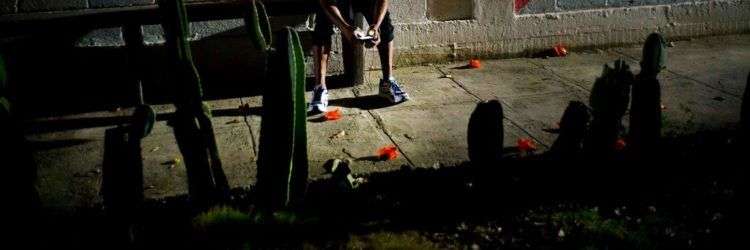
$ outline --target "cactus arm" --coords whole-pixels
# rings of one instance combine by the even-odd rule
[[[264,5],[261,1],[257,1],[259,8],[258,7],[260,17],[259,22],[260,20],[260,26],[262,34],[263,34],[267,44],[269,46],[274,43],[273,42],[273,38],[270,24],[266,9]]]
[[[211,120],[211,111],[209,106],[204,102],[202,106],[203,108],[202,112],[198,114],[197,119],[196,119],[202,132],[204,142],[207,144],[211,169],[214,182],[219,192],[223,194],[227,194],[229,190],[229,186],[228,181],[223,169],[217,144]]]
[[[248,32],[251,36],[253,44],[257,49],[265,51],[269,50],[270,46],[273,44],[270,24],[268,20],[268,16],[264,4],[260,1],[252,0],[250,3],[250,10],[248,14],[245,18],[246,27],[248,28]]]
[[[201,100],[203,95],[200,77],[193,61],[188,37],[189,29],[187,16],[185,6],[182,0],[160,0],[159,5],[164,17],[163,26],[165,34],[165,44],[171,61],[174,62],[171,66],[175,84],[181,85],[176,87],[180,93],[177,95],[176,106],[184,106],[199,110]]]
[[[287,205],[292,205],[299,202],[302,198],[306,186],[308,175],[306,121],[306,111],[304,94],[305,92],[305,74],[304,57],[299,36],[297,32],[290,29],[291,37],[291,50],[293,53],[293,64],[295,77],[293,82],[294,94],[294,154],[291,185],[290,183],[291,199]]]
[[[297,115],[296,114],[296,102],[297,96],[296,89],[297,73],[296,75],[295,50],[293,44],[292,31],[288,29],[284,30],[285,35],[284,37],[287,42],[286,46],[287,58],[287,66],[289,70],[290,87],[291,93],[291,98],[293,102],[291,113],[290,111],[292,124],[291,131],[291,148],[292,152],[288,167],[289,167],[287,178],[286,197],[285,205],[289,205],[291,203],[293,178],[294,172],[294,161],[296,141],[297,137],[295,136]]]
[[[4,97],[0,97],[0,113],[6,114],[10,114],[10,104],[8,100]]]
[[[7,74],[5,68],[5,63],[3,59],[2,55],[0,55],[0,114],[9,116],[11,112],[11,108],[10,103],[6,97],[7,91],[6,83],[7,79]]]
[[[185,164],[188,175],[189,193],[195,205],[199,207],[212,205],[218,199],[225,198],[228,191],[228,185],[221,163],[211,120],[210,110],[202,100],[203,94],[200,76],[193,61],[187,36],[189,29],[185,6],[182,0],[160,0],[159,5],[164,17],[163,25],[166,37],[166,45],[170,60],[168,76],[175,88],[175,102],[176,110],[174,119],[169,123],[173,127],[178,146],[185,160]],[[215,197],[222,194],[224,197]]]
[[[5,67],[5,63],[1,54],[0,55],[0,97],[5,96],[7,87],[6,85],[7,83],[7,73]]]

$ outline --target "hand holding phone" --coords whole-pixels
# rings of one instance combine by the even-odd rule
[[[371,31],[366,32],[359,28],[354,31],[354,35],[355,39],[362,41],[368,41],[374,39],[374,31],[370,30]]]

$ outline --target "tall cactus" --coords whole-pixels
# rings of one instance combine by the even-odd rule
[[[306,122],[305,94],[305,68],[301,45],[298,34],[291,27],[287,27],[278,32],[278,38],[275,43],[275,51],[271,53],[269,63],[270,77],[276,81],[265,87],[263,95],[263,105],[264,109],[261,127],[258,164],[258,189],[260,202],[264,209],[275,210],[295,207],[301,203],[306,189],[308,174]]]
[[[503,151],[504,133],[503,121],[504,117],[502,104],[497,100],[490,100],[490,101],[478,103],[470,118],[467,133],[467,138],[469,158],[474,166],[483,167],[487,167],[496,166],[501,160]]]
[[[741,139],[744,146],[750,148],[750,75],[749,73],[743,97],[741,109],[740,127],[741,131]]]
[[[173,128],[179,148],[185,160],[185,165],[187,170],[190,198],[197,208],[209,206],[228,195],[229,186],[225,175],[223,171],[211,120],[211,111],[207,104],[202,101],[203,92],[199,75],[192,59],[191,51],[187,36],[189,31],[185,5],[182,0],[159,0],[159,7],[164,19],[162,23],[165,33],[166,46],[168,54],[167,75],[167,81],[174,85],[175,93],[175,103],[176,109],[175,116],[169,123]]]
[[[9,112],[10,110],[10,104],[6,97],[7,93],[7,74],[5,68],[5,63],[2,54],[0,54],[0,112],[4,112],[2,111]]]
[[[559,133],[558,137],[551,147],[547,154],[550,159],[561,160],[578,160],[582,159],[583,148],[582,148],[584,139],[588,128],[590,117],[588,109],[584,103],[577,101],[571,101],[564,112],[559,124]]]
[[[585,145],[585,149],[593,158],[604,159],[610,159],[614,157],[616,152],[615,145],[623,129],[622,122],[622,118],[628,107],[630,96],[630,88],[634,80],[634,76],[628,64],[622,60],[618,60],[614,62],[614,68],[608,65],[604,65],[602,76],[597,79],[592,89],[590,99],[590,106],[592,110],[591,134]]]
[[[652,33],[647,39],[644,45],[641,66],[641,71],[637,76],[632,88],[632,101],[630,113],[629,144],[628,152],[632,159],[648,159],[653,158],[655,152],[657,152],[659,142],[661,135],[661,92],[660,83],[657,77],[658,73],[666,66],[666,43],[664,38],[658,33]]]
[[[0,55],[0,164],[3,168],[4,174],[15,180],[19,180],[22,185],[18,186],[13,185],[13,189],[5,199],[9,205],[5,207],[10,209],[10,213],[27,219],[22,219],[22,224],[17,225],[13,224],[9,225],[21,230],[26,230],[29,222],[28,218],[33,218],[35,209],[39,208],[39,199],[37,190],[35,185],[36,179],[36,166],[33,159],[31,149],[23,134],[22,129],[8,97],[7,78],[7,73],[5,69],[5,64],[2,55]],[[11,218],[11,222],[15,222],[14,218]]]
[[[266,212],[294,208],[302,202],[306,190],[308,174],[305,94],[305,74],[304,57],[299,37],[296,31],[287,27],[278,32],[278,37],[274,40],[265,7],[261,1],[251,0],[248,12],[245,17],[245,23],[253,45],[262,52],[267,62],[266,68],[268,70],[266,79],[275,81],[265,87],[263,95],[263,105],[264,109],[261,126],[261,133],[259,147],[257,184],[259,204]]]

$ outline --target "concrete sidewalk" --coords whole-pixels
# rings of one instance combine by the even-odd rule
[[[450,166],[467,160],[466,128],[475,104],[482,100],[499,99],[504,105],[506,113],[505,146],[514,146],[518,138],[532,138],[542,151],[553,142],[557,135],[543,131],[558,121],[569,101],[577,100],[587,103],[591,86],[602,70],[602,65],[620,58],[627,60],[636,74],[641,51],[638,47],[572,53],[562,58],[532,59],[484,60],[482,69],[464,69],[462,63],[401,68],[394,72],[411,96],[411,101],[395,106],[385,105],[375,97],[380,72],[368,72],[366,86],[331,90],[331,106],[342,108],[344,116],[338,121],[322,121],[316,117],[310,117],[308,132],[311,178],[324,178],[323,162],[332,158],[352,158],[356,160],[354,170],[356,174],[397,170],[403,165],[418,167]],[[676,42],[668,51],[668,70],[661,74],[664,111],[665,134],[683,134],[701,130],[731,128],[738,123],[742,96],[750,66],[750,35],[707,38]],[[39,131],[27,136],[37,150],[35,155],[39,168],[38,186],[44,206],[67,211],[76,207],[87,207],[100,201],[101,172],[105,127],[91,127],[82,129]],[[236,108],[247,102],[255,112],[261,107],[261,96],[211,101],[215,116],[214,124],[225,170],[232,187],[247,187],[255,182],[257,149],[261,116],[256,112],[243,117]],[[152,134],[143,141],[146,196],[153,199],[187,193],[185,165],[168,163],[175,158],[181,158],[170,127],[162,120],[156,125]],[[31,124],[43,124],[47,122],[100,120],[127,115],[128,110],[113,112],[102,112],[34,120]],[[401,155],[394,161],[374,161],[372,157],[378,148],[387,145],[397,145]],[[160,115],[174,111],[170,105],[154,107]],[[336,137],[342,130],[345,136]]]

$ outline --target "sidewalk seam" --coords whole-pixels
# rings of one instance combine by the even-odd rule
[[[390,141],[403,156],[409,165],[413,167],[417,167],[401,147],[395,140],[388,131],[382,118],[371,110],[366,110],[370,116],[375,122],[377,126]],[[355,97],[360,98],[361,96],[359,92],[356,88],[352,88],[351,91]]]
[[[570,85],[574,85],[573,86],[578,88],[586,93],[590,94],[590,90],[586,89],[584,86],[580,85],[578,81],[565,77],[550,69],[545,66],[546,65],[536,63],[531,60],[527,60],[527,62],[545,71],[562,80],[561,83],[568,85],[567,83],[570,82]]]
[[[511,119],[504,115],[503,119],[507,120],[514,126],[520,130],[538,143],[546,147],[550,147],[548,145],[535,136],[529,131],[520,125],[515,121]],[[468,94],[475,98],[479,102],[484,102],[484,100],[477,95],[468,90],[465,86],[454,78],[450,77],[451,81],[457,85]],[[500,101],[504,107],[504,109],[512,110],[508,104],[503,99],[498,98],[498,101]],[[446,75],[446,73],[437,65],[433,67],[441,73],[441,74]]]
[[[667,69],[663,71],[665,71],[673,74],[679,77],[687,79],[698,83],[704,86],[719,92],[730,96],[740,100],[743,98],[739,95],[737,95],[728,91],[713,86],[707,83],[694,78],[674,71],[669,69]],[[628,58],[637,62],[639,59],[632,56],[618,50],[613,50],[617,53]]]

